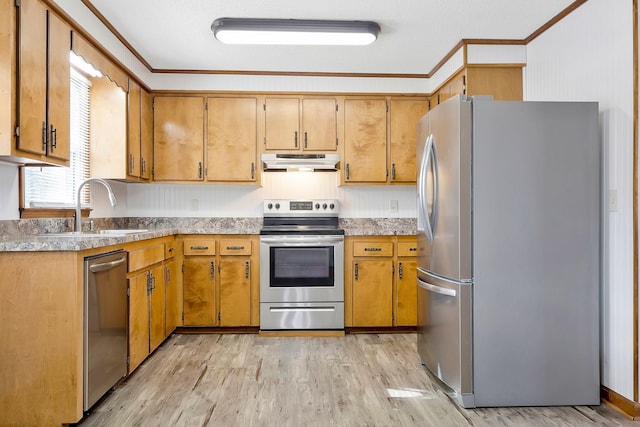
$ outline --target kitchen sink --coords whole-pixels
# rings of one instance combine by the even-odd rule
[[[86,231],[78,232],[74,231],[55,233],[48,233],[38,234],[37,237],[66,238],[102,238],[111,236],[112,237],[123,237],[129,235],[145,232],[149,231],[145,229],[102,229],[104,230]]]

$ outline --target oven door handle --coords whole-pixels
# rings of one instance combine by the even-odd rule
[[[318,238],[316,237],[306,238],[302,239],[298,238],[291,239],[291,238],[279,236],[280,237],[261,237],[261,242],[268,244],[275,244],[279,246],[306,246],[328,244],[337,244],[345,242],[343,236],[337,237]]]

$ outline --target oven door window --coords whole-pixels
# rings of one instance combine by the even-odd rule
[[[270,287],[321,287],[334,286],[334,249],[332,246],[312,247],[272,247],[270,249]]]

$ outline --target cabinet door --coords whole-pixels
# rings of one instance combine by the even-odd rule
[[[390,107],[390,182],[416,182],[416,143],[417,133],[416,128],[418,120],[427,112],[428,106],[427,102],[423,100],[391,100]]]
[[[151,94],[145,90],[141,88],[140,94],[141,121],[140,148],[140,177],[145,180],[149,180],[151,178],[153,143],[153,111],[152,106],[153,100]]]
[[[299,99],[287,98],[265,98],[265,150],[295,150],[299,149]]]
[[[215,287],[216,262],[214,257],[195,257],[184,259],[183,287],[184,326],[216,326]]]
[[[149,355],[149,310],[148,287],[148,271],[145,271],[129,279],[129,372],[131,372]]]
[[[154,101],[154,180],[201,181],[204,175],[204,100],[200,97],[156,97]]]
[[[48,79],[49,83],[48,102],[49,143],[49,156],[68,161],[70,157],[70,64],[69,59],[71,30],[65,23],[53,13],[49,12],[49,60]]]
[[[208,98],[208,120],[207,171],[207,181],[223,181],[254,182],[256,178],[257,124],[257,100],[253,98]]]
[[[152,352],[161,344],[165,337],[165,282],[164,266],[160,265],[155,267],[150,271],[151,277],[151,289],[149,306],[150,314],[150,333],[150,351]]]
[[[392,285],[393,277],[392,272],[393,264],[391,259],[378,259],[372,260],[360,259],[353,262],[353,326],[379,326],[383,327],[392,326]]]
[[[47,10],[38,0],[22,0],[19,9],[19,73],[19,117],[20,135],[18,139],[18,149],[37,154],[46,154],[46,102],[47,92],[46,88],[47,68]]]
[[[386,99],[370,99],[368,100],[345,100],[345,159],[344,182],[386,182],[387,178],[386,135]]]
[[[303,99],[302,104],[302,146],[303,150],[316,151],[337,151],[337,105],[335,99]]]
[[[417,263],[415,259],[407,258],[399,258],[396,272],[396,285],[397,283],[395,326],[416,326],[417,322],[417,295],[416,272]]]
[[[128,130],[127,149],[128,153],[127,158],[127,175],[134,177],[140,177],[141,173],[141,87],[133,80],[129,78],[128,107],[127,111],[128,115]]]
[[[165,337],[169,336],[176,328],[180,324],[182,312],[182,302],[179,298],[178,279],[177,275],[176,262],[172,260],[166,262],[164,266],[165,284],[165,300],[166,308],[165,329],[164,333]]]
[[[220,326],[250,326],[251,318],[250,265],[250,259],[235,257],[220,257]]]

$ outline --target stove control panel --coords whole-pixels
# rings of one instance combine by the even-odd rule
[[[265,215],[296,216],[315,216],[320,215],[337,216],[339,212],[339,201],[336,199],[308,199],[300,200],[278,199],[269,199],[264,201],[264,211]]]

